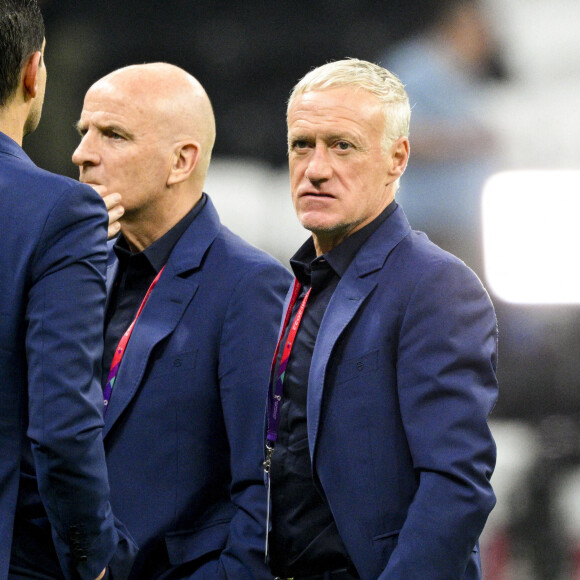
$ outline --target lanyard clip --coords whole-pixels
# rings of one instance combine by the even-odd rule
[[[265,460],[263,463],[264,472],[269,475],[270,471],[271,463],[271,458],[274,450],[274,446],[273,445],[270,441],[266,441],[265,449],[266,451],[265,456]]]

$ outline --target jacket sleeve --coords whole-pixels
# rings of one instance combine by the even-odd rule
[[[266,397],[270,366],[275,346],[282,310],[282,303],[292,279],[289,271],[273,261],[251,268],[239,283],[230,302],[221,340],[219,372],[221,400],[231,455],[231,496],[237,510],[231,522],[228,541],[218,563],[218,575],[211,578],[224,578],[240,580],[263,579],[271,580],[272,576],[265,562],[266,493],[262,468],[264,441],[263,424],[264,401]]]
[[[409,300],[400,331],[397,368],[398,389],[402,419],[419,485],[398,538],[398,544],[379,580],[422,578],[445,580],[462,578],[488,515],[496,501],[489,479],[495,466],[496,448],[486,421],[497,399],[496,365],[497,357],[497,325],[494,311],[488,296],[477,277],[459,260],[440,262],[425,273],[416,286]]]
[[[72,185],[62,193],[45,223],[42,236],[34,255],[26,316],[26,349],[28,365],[28,399],[29,415],[28,436],[31,442],[40,494],[53,528],[53,536],[60,562],[67,578],[95,579],[110,561],[117,550],[125,554],[117,579],[127,573],[134,547],[128,538],[121,538],[116,530],[109,502],[109,490],[102,438],[102,395],[99,383],[102,345],[105,292],[106,234],[108,219],[102,199],[87,186]]]

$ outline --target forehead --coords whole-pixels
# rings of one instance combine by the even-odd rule
[[[383,117],[381,103],[375,95],[363,89],[358,90],[353,87],[341,87],[321,90],[311,90],[296,96],[288,108],[288,128],[290,132],[308,130],[338,128],[361,130],[382,129]]]
[[[129,90],[121,85],[116,85],[106,82],[100,82],[89,89],[85,98],[81,115],[81,124],[93,123],[97,124],[112,123],[134,130],[143,130],[154,124],[155,114],[151,107],[144,106],[142,97]]]

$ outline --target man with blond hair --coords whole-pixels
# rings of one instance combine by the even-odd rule
[[[107,280],[109,293],[105,322],[103,393],[105,405],[105,444],[114,508],[139,543],[140,553],[133,570],[134,579],[172,578],[249,580],[271,578],[264,560],[266,494],[261,469],[263,398],[284,295],[291,280],[289,272],[268,255],[244,242],[222,225],[210,198],[202,191],[215,138],[215,122],[209,98],[200,83],[182,69],[162,62],[120,68],[95,83],[87,92],[78,126],[82,139],[72,158],[80,169],[80,180],[93,186],[105,199],[110,210],[111,234],[120,226],[120,234],[112,246]]]
[[[308,73],[293,89],[287,112],[291,195],[300,223],[313,234],[290,261],[297,280],[286,301],[284,319],[272,373],[268,400],[265,466],[271,487],[271,530],[268,541],[270,567],[277,578],[300,580],[474,580],[482,578],[477,539],[496,500],[489,481],[495,464],[495,446],[486,421],[497,398],[496,365],[497,331],[493,307],[478,278],[458,259],[432,244],[424,234],[412,230],[394,195],[409,159],[409,102],[402,83],[386,69],[364,61],[351,59],[327,64]]]

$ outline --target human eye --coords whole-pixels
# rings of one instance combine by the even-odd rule
[[[334,143],[333,147],[339,151],[348,151],[352,149],[353,145],[347,141],[345,140],[338,140]]]
[[[117,131],[113,129],[108,129],[104,131],[103,132],[104,136],[109,139],[116,141],[126,140],[125,139],[125,138],[122,134]]]
[[[299,152],[307,150],[309,147],[309,143],[307,139],[301,138],[296,138],[291,140],[290,145],[290,150],[292,151]]]

